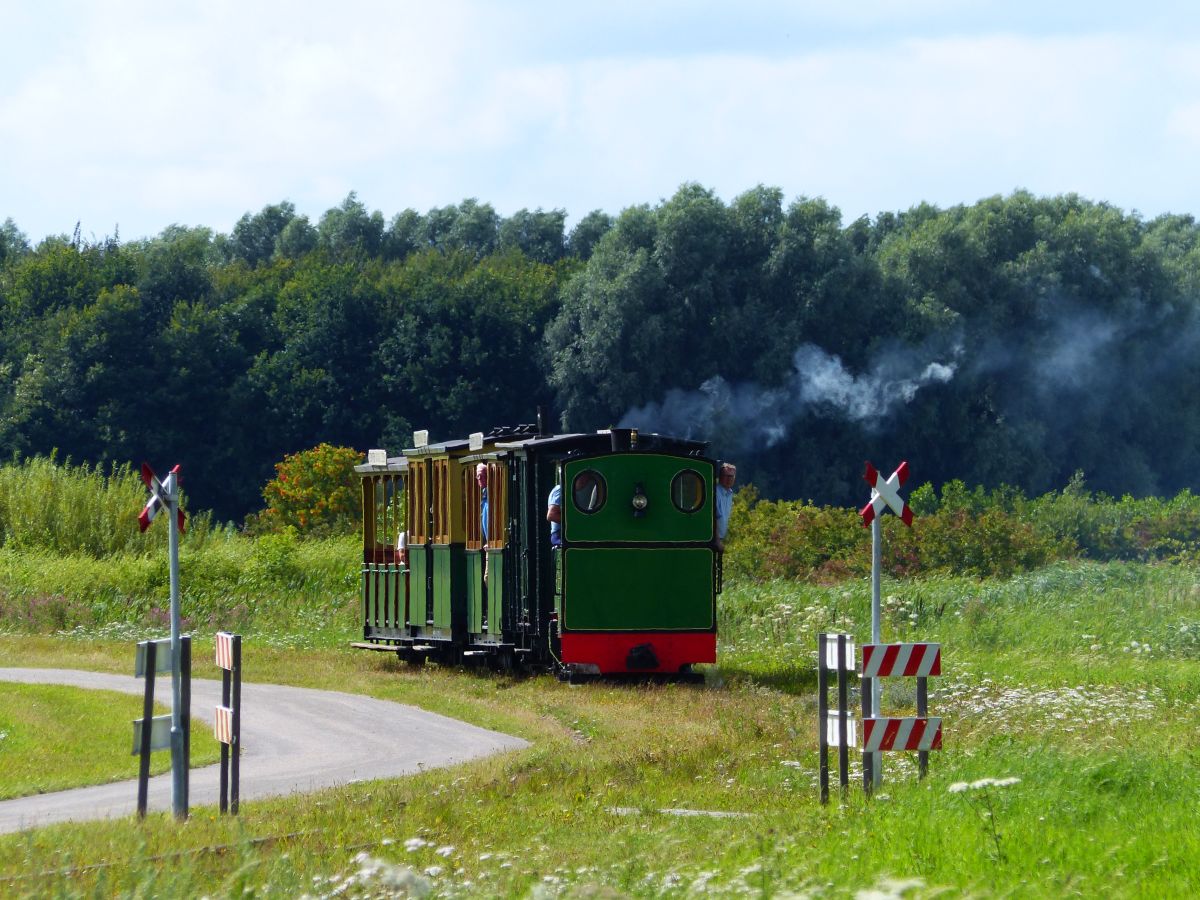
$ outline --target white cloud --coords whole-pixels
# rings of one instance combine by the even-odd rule
[[[524,206],[565,207],[574,219],[596,206],[611,211],[670,195],[683,180],[698,180],[728,197],[761,182],[781,186],[789,197],[821,194],[851,217],[928,200],[945,205],[1025,186],[1041,194],[1069,191],[1149,209],[1196,210],[1200,201],[1183,169],[1200,138],[1200,75],[1191,44],[1136,35],[1037,36],[989,33],[821,42],[820,27],[879,26],[887,5],[859,11],[860,23],[806,4],[807,30],[788,52],[698,51],[685,40],[622,51],[613,21],[588,49],[562,54],[548,6],[344,4],[218,1],[184,12],[152,2],[77,6],[42,54],[23,53],[19,70],[0,69],[0,203],[30,235],[119,221],[126,236],[155,232],[175,221],[227,230],[242,213],[288,197],[314,219],[354,188],[368,205],[390,213],[477,197],[508,213]],[[582,28],[592,15],[578,10],[567,19]],[[943,4],[933,0],[923,7],[931,20]]]

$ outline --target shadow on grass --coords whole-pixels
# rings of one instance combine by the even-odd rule
[[[769,688],[793,695],[811,694],[817,690],[817,672],[812,666],[796,664],[786,665],[756,666],[750,663],[735,661],[728,663],[722,663],[712,668],[709,673],[710,683],[729,684],[749,683]]]
[[[749,660],[735,660],[730,662],[698,666],[690,676],[674,676],[654,674],[595,677],[589,676],[568,679],[571,684],[585,686],[589,684],[636,689],[656,685],[672,685],[703,690],[721,689],[728,685],[753,684],[796,696],[815,693],[818,673],[811,665],[767,663],[757,664]],[[483,664],[471,664],[430,661],[407,662],[393,656],[380,660],[379,670],[399,674],[417,674],[431,670],[447,675],[453,675],[492,684],[500,690],[533,679],[545,679],[548,683],[559,679],[549,670],[498,670]]]

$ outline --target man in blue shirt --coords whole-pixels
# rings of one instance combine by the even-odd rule
[[[476,480],[481,489],[480,514],[481,518],[481,534],[482,542],[486,546],[488,539],[488,508],[489,508],[487,483],[488,479],[488,468],[486,463],[481,462],[476,465]]]
[[[561,521],[562,487],[556,484],[549,494],[546,519],[551,522],[550,542],[553,547],[561,547]]]
[[[736,477],[736,467],[729,463],[721,463],[718,481],[715,492],[716,530],[716,545],[719,552],[723,552],[725,539],[727,534],[733,499],[733,487]]]

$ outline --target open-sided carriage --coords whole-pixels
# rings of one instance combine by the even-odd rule
[[[715,548],[715,461],[705,456],[706,443],[615,428],[591,434],[546,435],[529,425],[472,435],[470,439],[429,444],[420,432],[399,458],[373,450],[366,464],[357,467],[363,490],[363,636],[357,647],[391,651],[408,660],[483,661],[498,667],[546,667],[567,675],[687,675],[694,664],[716,661],[716,597],[721,585],[720,557]],[[547,504],[553,486],[562,485],[560,540],[553,546]],[[396,543],[406,534],[407,563],[402,563]]]

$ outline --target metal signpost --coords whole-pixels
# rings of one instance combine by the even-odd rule
[[[862,699],[861,746],[863,753],[863,789],[869,795],[878,783],[872,761],[888,751],[917,751],[920,779],[927,774],[929,751],[942,749],[942,718],[927,715],[927,678],[941,674],[941,645],[930,643],[903,643],[899,644],[867,644],[862,647]],[[838,768],[840,786],[844,792],[849,783],[847,749],[860,745],[859,722],[850,716],[847,692],[848,673],[859,671],[851,635],[819,633],[818,638],[818,726],[820,803],[827,804],[829,796],[829,747],[836,747],[839,753]],[[891,717],[881,715],[877,705],[872,713],[870,681],[884,677],[914,677],[917,681],[917,717]],[[830,709],[827,696],[830,672],[837,672],[837,710]]]
[[[885,481],[870,462],[866,463],[864,479],[872,489],[871,499],[860,511],[864,526],[870,526],[872,535],[872,643],[881,643],[880,577],[881,561],[881,533],[879,515],[889,507],[910,528],[913,516],[911,510],[899,494],[899,488],[905,484],[909,474],[907,461],[902,461],[893,474]],[[878,678],[871,678],[869,696],[863,696],[864,716],[878,714],[881,697],[881,685]],[[873,752],[868,755],[871,762],[873,784],[878,785],[882,777],[882,756]]]
[[[856,670],[854,642],[848,634],[828,634],[823,632],[818,634],[818,726],[820,803],[827,803],[829,794],[829,750],[831,746],[838,748],[838,762],[839,784],[843,790],[849,786],[849,747],[856,745],[854,734],[855,722],[849,717],[848,694],[848,674]],[[831,671],[836,673],[837,695],[837,710],[830,711],[828,701],[829,675]]]
[[[148,805],[148,787],[151,752],[172,748],[172,715],[153,716],[154,696],[157,673],[172,671],[174,658],[169,639],[138,642],[135,660],[135,677],[145,679],[143,717],[133,722],[134,729],[132,754],[139,756],[137,812],[140,817],[145,817]],[[182,717],[185,722],[190,721],[191,638],[183,635],[180,640],[182,679]],[[185,729],[185,757],[191,755]]]
[[[180,630],[181,626],[178,545],[179,533],[184,530],[184,514],[179,507],[179,464],[173,467],[165,480],[161,483],[148,464],[143,463],[140,475],[152,494],[139,517],[139,528],[144,532],[159,512],[165,508],[169,514],[170,610],[171,635],[170,640],[172,683],[172,704],[170,742],[172,761],[172,807],[175,816],[182,820],[188,817],[188,722],[184,717],[184,706]]]

